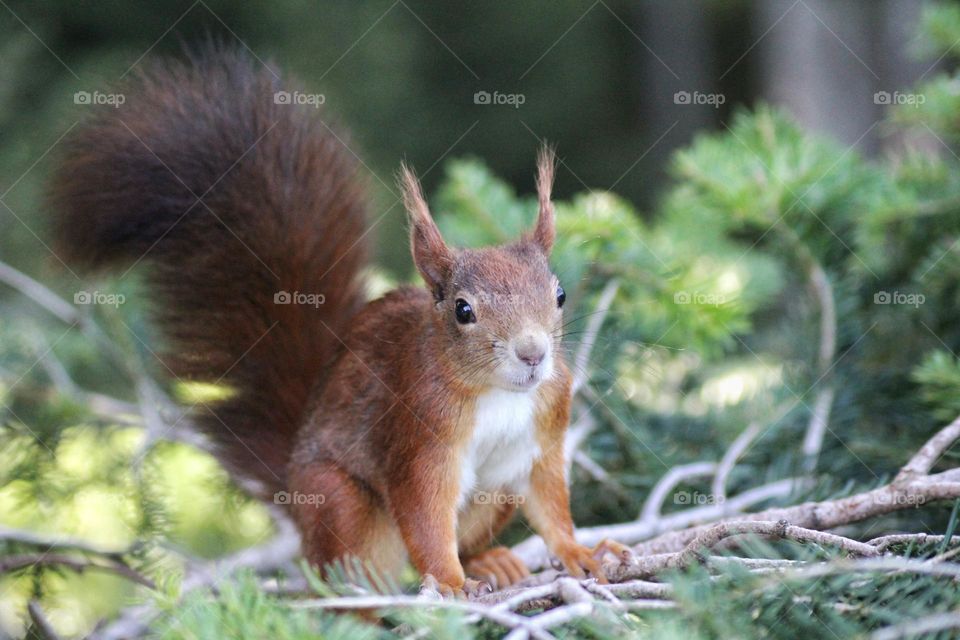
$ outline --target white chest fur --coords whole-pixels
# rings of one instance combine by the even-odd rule
[[[460,498],[459,506],[463,507],[469,502],[481,502],[491,499],[489,495],[499,492],[525,494],[531,469],[540,452],[536,441],[534,424],[535,394],[494,389],[477,398],[474,430],[462,454]]]

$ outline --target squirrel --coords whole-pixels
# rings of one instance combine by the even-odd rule
[[[211,439],[216,456],[231,472],[258,480],[262,498],[285,504],[300,533],[304,557],[320,570],[353,555],[376,571],[395,576],[409,560],[427,583],[449,598],[515,584],[530,573],[522,561],[506,548],[489,546],[519,507],[570,575],[604,580],[602,553],[626,554],[626,548],[610,540],[588,549],[575,541],[563,444],[571,408],[571,376],[560,351],[565,293],[547,262],[556,236],[551,192],[555,157],[546,147],[540,154],[536,181],[539,209],[535,227],[513,243],[482,249],[453,249],[441,236],[414,173],[404,165],[398,177],[409,222],[412,257],[426,287],[405,286],[366,302],[361,273],[367,263],[367,204],[355,156],[314,106],[287,99],[276,74],[229,47],[211,47],[179,59],[153,61],[122,88],[126,99],[121,108],[100,111],[67,138],[52,188],[57,246],[70,263],[91,269],[148,263],[144,278],[163,345],[163,363],[178,380],[214,383],[229,390],[222,399],[194,406],[195,422]]]

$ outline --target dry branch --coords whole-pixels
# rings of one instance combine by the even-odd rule
[[[923,474],[919,470],[932,468],[934,460],[960,435],[960,418],[946,427],[929,441],[913,459],[902,469],[893,482],[875,489],[844,498],[819,502],[809,502],[790,507],[769,509],[758,513],[741,515],[726,519],[726,523],[761,520],[774,521],[784,520],[798,526],[819,530],[830,529],[901,510],[915,507],[938,500],[960,498],[960,482]],[[635,550],[640,554],[676,552],[680,550],[712,525],[702,525],[661,535],[636,546]]]
[[[59,636],[45,615],[41,606],[37,600],[31,600],[28,604],[28,612],[33,625],[33,629],[34,635],[44,640],[59,640]]]
[[[902,638],[914,638],[926,634],[935,633],[941,631],[960,629],[960,613],[941,613],[927,616],[919,620],[911,620],[881,629],[871,635],[871,640],[896,640]]]
[[[717,465],[712,486],[712,494],[717,502],[724,502],[727,496],[726,489],[728,477],[739,459],[746,451],[761,432],[762,427],[761,423],[755,421],[750,423],[744,431],[735,439]]]
[[[935,501],[960,498],[960,475],[956,468],[933,475],[927,475],[943,454],[960,436],[960,417],[933,436],[907,463],[889,484],[844,498],[769,509],[755,513],[736,513],[762,500],[788,495],[796,485],[796,481],[766,485],[730,498],[721,504],[698,507],[665,516],[655,523],[641,520],[630,523],[582,529],[577,532],[577,538],[582,544],[592,545],[607,537],[631,544],[644,540],[633,548],[639,556],[680,552],[699,535],[712,528],[711,522],[787,521],[795,526],[822,531]],[[538,537],[533,537],[514,547],[514,551],[533,568],[546,567],[549,560],[542,542]]]
[[[653,522],[659,519],[662,505],[668,495],[681,483],[692,478],[708,475],[715,473],[718,467],[716,463],[704,461],[675,466],[662,476],[652,490],[640,514],[640,521],[647,522]]]

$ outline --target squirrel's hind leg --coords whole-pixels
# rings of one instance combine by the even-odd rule
[[[501,589],[516,584],[530,575],[529,569],[509,548],[502,546],[496,546],[463,559],[464,571],[467,576],[485,581],[495,589]]]
[[[466,575],[488,582],[493,588],[501,589],[516,583],[531,574],[520,559],[507,548],[502,546],[488,547],[494,538],[510,520],[516,511],[515,504],[481,504],[472,506],[460,514],[458,525],[458,545],[462,562]]]
[[[382,577],[396,577],[402,572],[407,560],[407,553],[398,529],[380,504],[376,496],[336,465],[325,463],[316,463],[290,471],[290,495],[292,514],[301,533],[303,554],[311,564],[322,571],[326,565],[354,556]]]

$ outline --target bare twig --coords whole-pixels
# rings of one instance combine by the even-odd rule
[[[816,386],[828,376],[833,366],[836,352],[837,330],[836,311],[833,290],[826,272],[820,263],[801,240],[794,238],[794,244],[801,260],[807,264],[807,274],[809,284],[820,310],[819,339]],[[811,417],[807,428],[802,446],[802,452],[804,456],[804,470],[808,473],[812,473],[816,467],[829,421],[829,417],[835,393],[832,384],[827,383],[817,392]]]
[[[836,350],[837,327],[836,320],[836,312],[833,291],[826,273],[818,261],[809,254],[808,279],[820,308],[820,338],[818,354],[818,369],[821,375],[828,371],[832,365]]]
[[[750,423],[728,448],[717,467],[712,486],[712,493],[716,502],[721,503],[726,500],[726,487],[728,478],[738,459],[749,447],[756,437],[760,434],[762,426],[759,422],[755,421]]]
[[[921,476],[929,473],[940,458],[960,436],[960,416],[954,421],[937,433],[934,437],[927,441],[900,471],[896,481],[905,482],[917,476]]]
[[[732,537],[750,534],[833,547],[860,557],[875,557],[880,555],[879,551],[871,545],[833,534],[790,525],[785,521],[751,521],[720,523],[703,530],[681,550],[676,552],[645,555],[637,558],[631,563],[608,568],[607,572],[610,578],[615,581],[626,579],[645,578],[654,576],[666,570],[681,569],[696,564],[706,564],[711,550],[721,542]]]
[[[574,360],[574,379],[572,385],[574,394],[585,384],[587,377],[586,373],[592,351],[598,335],[620,286],[619,279],[614,278],[609,280],[600,294],[594,312],[589,318],[578,350]]]
[[[774,482],[751,489],[730,498],[722,504],[703,505],[665,515],[653,522],[639,521],[579,529],[576,533],[577,541],[589,546],[595,545],[607,537],[627,544],[631,544],[651,538],[661,533],[682,530],[696,523],[709,522],[739,514],[750,507],[775,499],[785,498],[804,486],[805,481],[800,479],[788,479]],[[549,566],[550,558],[540,536],[532,536],[511,548],[533,571]]]
[[[0,281],[15,289],[39,305],[66,324],[82,323],[83,319],[74,306],[64,300],[44,285],[0,260]]]
[[[642,540],[634,549],[641,555],[679,552],[712,524],[690,526],[697,522],[708,522],[720,519],[730,522],[787,520],[796,526],[818,530],[829,529],[934,501],[960,498],[960,474],[954,469],[933,475],[926,475],[940,457],[960,436],[960,417],[936,433],[901,470],[892,483],[844,498],[765,510],[758,513],[741,513],[749,506],[770,498],[786,496],[798,485],[796,480],[773,483],[733,497],[721,504],[693,508],[666,516],[654,523],[643,521],[583,529],[577,531],[577,540],[586,545],[596,544],[605,538],[613,538],[629,544]],[[541,539],[533,537],[513,547],[515,551],[533,570],[547,566],[549,559]]]
[[[691,464],[679,465],[671,468],[661,478],[652,490],[642,509],[639,520],[643,522],[655,522],[660,516],[661,506],[668,495],[681,483],[691,478],[709,475],[715,472],[718,464],[711,462],[696,462]]]
[[[28,604],[28,612],[32,622],[34,633],[43,640],[59,640],[59,636],[54,629],[45,615],[40,604],[37,600],[31,600]]]
[[[730,518],[729,521],[767,520],[786,520],[796,525],[820,530],[829,529],[904,509],[911,508],[936,500],[960,498],[960,482],[954,481],[954,475],[925,475],[939,457],[960,435],[960,417],[933,436],[905,466],[890,484],[845,498],[818,502],[810,502],[790,507],[770,509],[756,514],[744,514]],[[662,553],[679,551],[710,525],[704,525],[662,535],[637,546],[638,553]]]
[[[933,544],[940,544],[945,540],[945,536],[922,533],[915,533],[913,534],[893,534],[877,537],[868,541],[869,544],[877,548],[881,552],[892,546],[914,543],[918,545]],[[960,543],[960,539],[954,537],[951,541],[955,544]]]
[[[897,640],[901,638],[912,638],[927,634],[954,629],[960,629],[960,613],[949,612],[927,615],[921,619],[912,619],[906,622],[895,624],[876,631],[870,636],[871,640]]]
[[[819,563],[808,563],[800,567],[792,568],[781,574],[785,578],[817,578],[834,575],[847,575],[851,573],[885,572],[908,573],[938,577],[960,578],[960,565],[952,563],[934,562],[930,560],[922,560],[899,557],[887,557],[852,559],[841,559]]]
[[[564,595],[571,593],[572,588],[567,581],[574,579],[553,573],[547,583],[530,586],[518,586],[477,597],[477,602],[515,611],[524,611],[542,607],[546,603],[555,604],[563,600]],[[602,590],[613,597],[628,598],[660,599],[669,598],[673,592],[673,585],[636,579],[603,586]],[[597,591],[599,586],[594,580],[584,580],[577,583],[587,592]],[[604,599],[608,599],[604,593]]]
[[[826,386],[819,391],[816,396],[811,416],[802,446],[802,451],[804,458],[804,471],[810,473],[814,472],[822,447],[825,434],[828,428],[829,418],[834,398],[835,392],[832,386]]]

